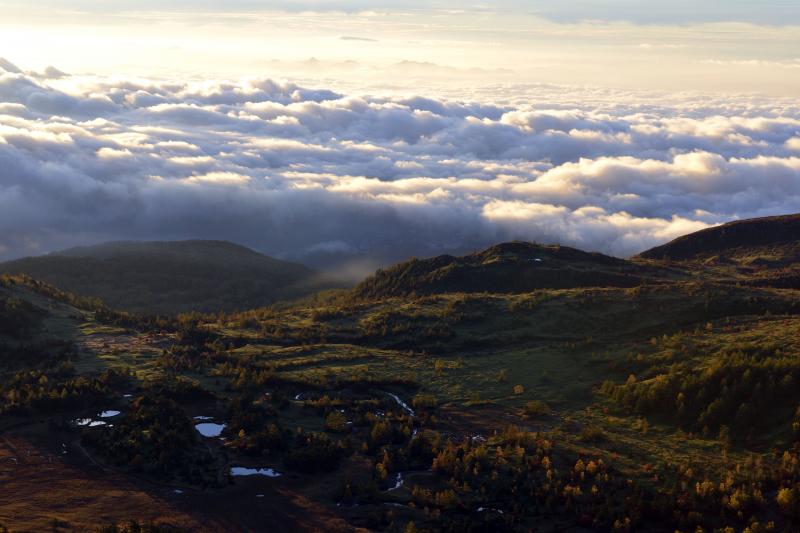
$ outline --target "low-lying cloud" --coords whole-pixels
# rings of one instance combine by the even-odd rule
[[[731,219],[800,211],[800,112],[792,100],[745,97],[704,98],[532,85],[489,88],[466,102],[446,97],[359,96],[264,79],[194,82],[69,76],[55,69],[29,74],[6,61],[0,62],[0,259],[113,239],[217,238],[239,242],[276,256],[302,259],[328,254],[373,256],[388,260],[474,248],[497,241],[516,238],[560,243],[626,256],[683,234]]]

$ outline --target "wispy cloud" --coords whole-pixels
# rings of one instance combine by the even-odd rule
[[[339,39],[345,41],[370,42],[380,42],[376,39],[368,38],[364,37],[352,36],[343,36]]]
[[[357,87],[371,92],[373,87],[420,88],[417,78],[409,80],[388,67],[402,63],[438,65],[441,79],[448,69],[458,76],[450,85],[463,88],[465,78],[473,85],[485,82],[487,70],[510,72],[511,81],[658,89],[671,91],[698,90],[706,92],[756,92],[790,96],[800,92],[800,72],[790,66],[800,40],[800,16],[794,2],[731,2],[727,0],[689,1],[590,0],[569,2],[506,0],[489,4],[411,2],[381,3],[380,9],[365,1],[271,2],[258,0],[231,2],[193,2],[173,0],[146,2],[75,0],[46,0],[35,3],[6,3],[0,23],[0,50],[13,50],[15,60],[40,71],[53,63],[70,72],[89,72],[131,76],[238,77],[255,73],[270,77],[301,76],[305,81],[334,80],[342,86],[359,75]],[[753,76],[752,61],[758,61],[759,76]]]

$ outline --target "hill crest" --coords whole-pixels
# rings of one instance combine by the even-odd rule
[[[70,249],[42,256],[24,258],[0,264],[0,273],[25,274],[73,293],[99,298],[114,308],[145,313],[173,313],[193,311],[213,312],[241,310],[264,306],[279,300],[298,298],[324,288],[316,271],[302,265],[271,258],[246,247],[225,241],[196,240],[192,241],[120,241]]]
[[[200,254],[205,254],[205,258],[213,258],[224,256],[248,257],[261,260],[267,260],[277,262],[281,261],[262,254],[250,248],[229,241],[217,240],[201,240],[160,241],[111,241],[95,245],[80,246],[50,253],[46,256],[86,257],[107,258],[125,254],[162,254],[185,257]]]
[[[712,256],[721,254],[727,257],[735,256],[747,251],[767,247],[796,244],[800,239],[800,214],[787,215],[741,220],[703,230],[680,237],[670,242],[643,252],[638,256],[647,259],[664,259],[676,261],[683,261],[697,259],[706,259]]]
[[[558,245],[545,245],[516,241],[496,245],[479,252],[459,257],[444,255],[428,259],[414,259],[380,270],[353,289],[356,296],[367,298],[453,292],[476,292],[519,293],[539,289],[558,289],[580,287],[635,287],[649,280],[655,281],[667,275],[666,271],[646,265],[637,264],[626,260]]]

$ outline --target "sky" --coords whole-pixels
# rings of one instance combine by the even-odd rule
[[[502,0],[484,3],[457,2],[275,1],[104,0],[0,1],[0,48],[8,59],[35,69],[55,65],[72,73],[209,76],[276,75],[309,79],[342,78],[363,83],[401,81],[409,75],[392,67],[403,62],[432,63],[441,67],[436,78],[453,78],[447,68],[464,70],[457,78],[485,81],[488,71],[505,70],[502,81],[528,81],[662,90],[745,91],[789,96],[800,91],[800,12],[796,0],[749,1],[735,0],[551,0],[535,1]]]
[[[449,2],[281,1],[93,1],[43,0],[35,3],[0,0],[0,177],[0,259],[39,254],[71,246],[120,239],[220,238],[238,242],[275,256],[323,265],[333,257],[366,257],[382,264],[407,257],[470,250],[505,239],[562,243],[625,257],[693,230],[735,219],[800,211],[800,12],[796,1],[628,0]]]

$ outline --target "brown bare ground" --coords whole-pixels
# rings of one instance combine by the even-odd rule
[[[0,436],[0,523],[13,533],[51,531],[95,531],[113,522],[122,524],[131,519],[144,523],[152,522],[194,532],[295,532],[346,533],[362,531],[351,526],[331,509],[315,500],[330,495],[338,483],[338,476],[307,477],[291,475],[276,479],[253,477],[237,478],[235,483],[223,489],[202,490],[183,487],[179,494],[171,484],[159,484],[128,476],[96,461],[67,433],[57,434],[45,432],[43,426],[30,425]]]
[[[117,333],[113,334],[103,333],[95,333],[82,336],[78,339],[78,345],[85,350],[95,353],[109,353],[115,350],[127,353],[151,354],[156,355],[160,354],[162,349],[168,348],[174,341],[174,336],[166,335],[131,333]]]
[[[181,511],[164,499],[148,494],[122,477],[102,472],[94,468],[70,464],[68,457],[37,447],[23,437],[3,437],[0,441],[0,522],[14,532],[38,532],[52,530],[55,519],[65,531],[92,531],[114,521],[121,522],[131,519],[174,526],[194,531],[214,531],[213,524],[203,524],[185,512]]]

